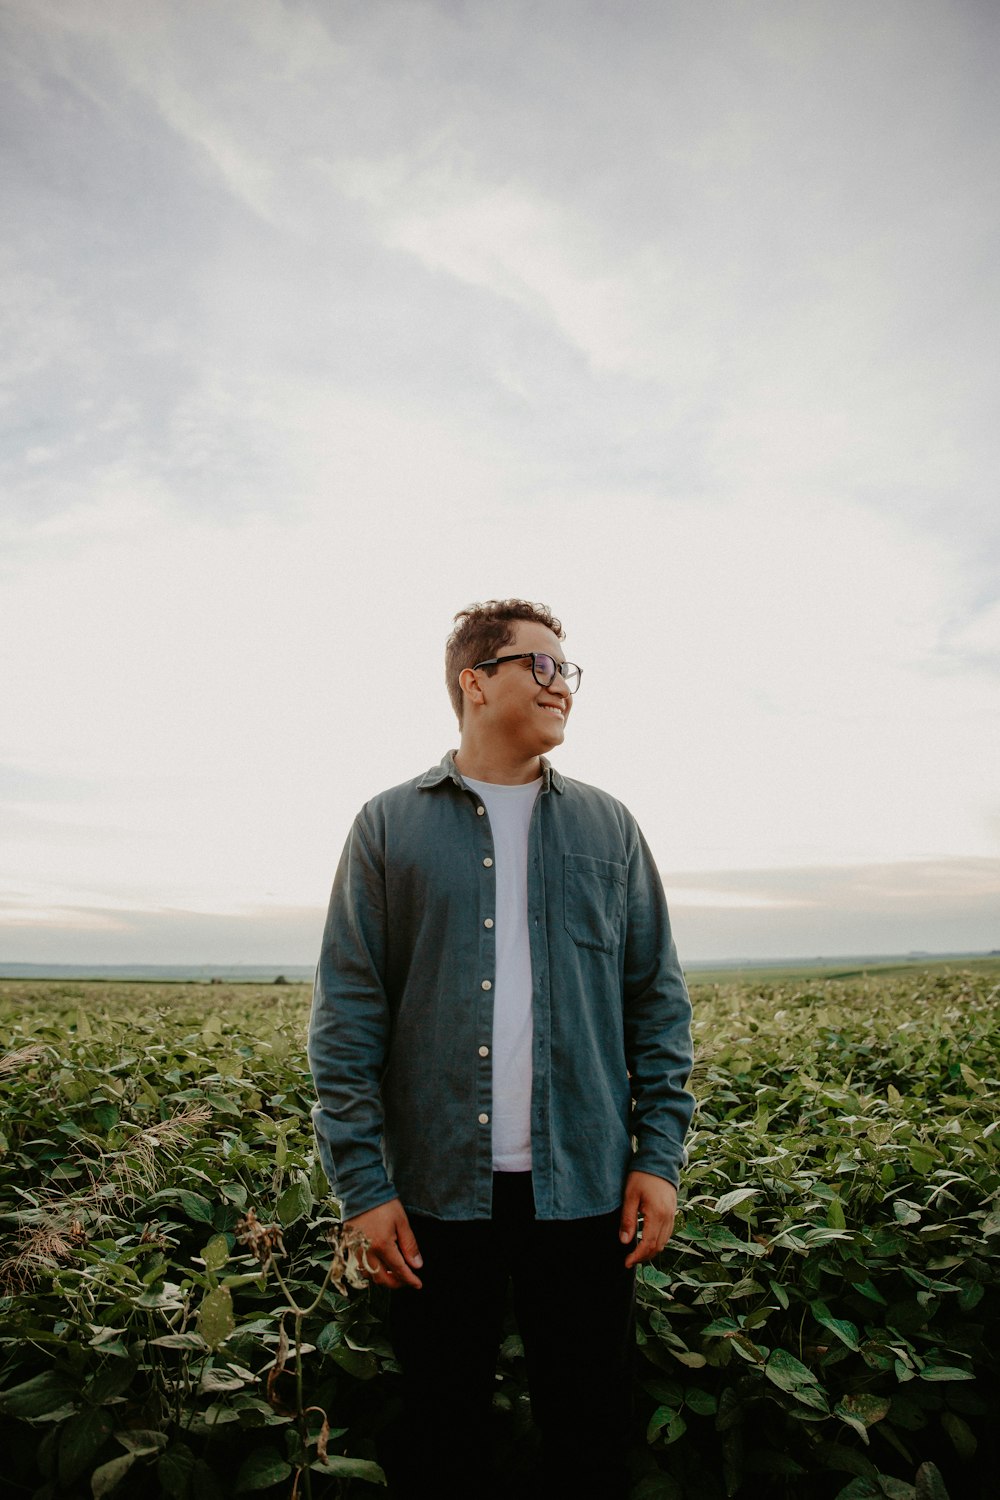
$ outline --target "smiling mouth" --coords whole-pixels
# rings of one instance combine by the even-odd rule
[[[555,705],[539,705],[543,710],[558,715],[561,719],[565,720],[565,712],[562,708]]]

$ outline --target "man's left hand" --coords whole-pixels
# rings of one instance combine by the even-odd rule
[[[667,1245],[673,1231],[677,1202],[677,1190],[672,1183],[655,1175],[637,1170],[630,1173],[627,1179],[620,1225],[620,1239],[623,1244],[630,1244],[637,1235],[640,1217],[642,1221],[642,1235],[625,1261],[626,1269],[651,1260]]]

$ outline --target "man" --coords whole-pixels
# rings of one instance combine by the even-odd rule
[[[507,599],[462,610],[446,646],[447,684],[460,726],[460,748],[423,776],[373,798],[356,818],[335,878],[315,987],[308,1051],[318,1096],[314,1120],[320,1155],[346,1219],[366,1234],[371,1281],[392,1290],[389,1327],[401,1366],[408,1423],[402,1494],[488,1494],[491,1393],[508,1285],[524,1344],[533,1415],[540,1430],[547,1495],[625,1495],[635,1266],[658,1255],[671,1235],[692,1099],[685,1087],[691,1064],[690,1009],[656,866],[632,816],[607,794],[559,775],[544,756],[563,743],[581,673],[563,657],[563,627],[545,606]]]

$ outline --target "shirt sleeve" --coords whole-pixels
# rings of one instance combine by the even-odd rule
[[[359,814],[348,837],[334,880],[315,980],[308,1039],[308,1057],[318,1101],[311,1113],[320,1159],[345,1218],[351,1218],[398,1196],[386,1170],[382,1150],[383,1122],[380,1083],[385,1064],[390,1028],[389,1007],[384,976],[387,944],[384,866]]]
[[[674,945],[665,895],[652,855],[639,829],[629,863],[623,989],[626,1059],[630,1075],[633,1100],[631,1127],[638,1146],[630,1169],[646,1171],[678,1185],[680,1170],[688,1162],[683,1142],[694,1110],[694,1097],[686,1087],[693,1063],[690,998]]]

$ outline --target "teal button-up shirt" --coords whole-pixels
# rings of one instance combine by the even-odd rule
[[[496,952],[494,850],[488,815],[447,754],[438,767],[369,801],[354,821],[335,877],[316,976],[309,1034],[309,1059],[319,1100],[312,1114],[321,1161],[347,1219],[398,1196],[407,1210],[442,1219],[479,1219],[491,1216],[493,982]],[[692,1064],[689,998],[674,946],[663,889],[649,849],[628,809],[604,792],[562,776],[543,760],[543,781],[529,828],[527,897],[533,991],[532,1172],[537,1217],[568,1220],[618,1209],[628,1169],[641,1169],[677,1183],[694,1100],[685,1087]]]

